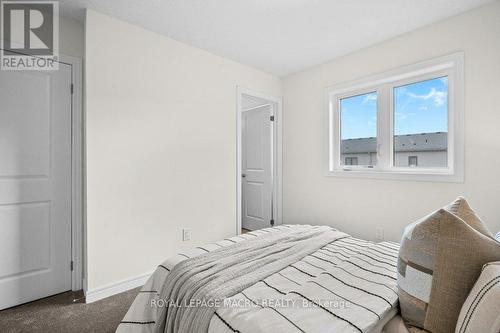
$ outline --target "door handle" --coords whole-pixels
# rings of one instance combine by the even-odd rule
[[[246,177],[246,174],[243,174],[241,175],[243,179],[244,178]]]

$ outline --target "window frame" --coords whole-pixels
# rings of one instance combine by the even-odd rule
[[[357,80],[327,87],[325,92],[326,100],[326,129],[325,176],[331,176],[393,179],[404,180],[452,182],[463,182],[464,176],[464,52],[459,52],[452,54],[418,63]],[[394,88],[431,79],[439,78],[444,76],[448,77],[448,121],[447,154],[448,166],[431,168],[411,167],[394,167]],[[346,166],[341,164],[340,133],[340,100],[344,98],[377,92],[377,163],[373,166]]]

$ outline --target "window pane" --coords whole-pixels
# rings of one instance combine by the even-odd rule
[[[372,166],[376,165],[377,149],[377,92],[370,93],[344,98],[340,100],[340,115],[341,137],[341,156],[340,161],[341,165],[351,165]]]
[[[394,88],[394,153],[394,166],[399,167],[447,167],[448,163],[447,158],[448,108],[448,80],[446,76]]]

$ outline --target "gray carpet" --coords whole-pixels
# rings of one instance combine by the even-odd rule
[[[91,332],[114,332],[137,294],[139,289],[135,289],[130,291],[115,295],[105,299],[89,304],[84,304],[83,294],[80,292],[67,292],[8,309],[0,311],[0,332],[4,333],[49,332],[54,333],[65,332],[63,333],[72,332],[84,333]]]

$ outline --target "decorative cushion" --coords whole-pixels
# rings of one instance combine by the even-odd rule
[[[433,333],[449,333],[454,331],[461,307],[480,274],[482,267],[485,263],[500,260],[500,243],[494,240],[486,227],[468,205],[465,199],[459,197],[455,202],[433,213],[406,227],[403,234],[399,255],[398,266],[398,281],[399,295],[402,317],[408,325],[424,329]]]
[[[471,291],[461,309],[455,332],[456,333],[474,333],[478,332],[487,333],[496,333],[500,332],[500,262],[493,262],[485,265],[481,274]]]
[[[463,220],[473,228],[476,230],[489,237],[494,237],[490,231],[477,215],[474,210],[473,211],[464,197],[458,197],[457,199],[445,207],[443,208],[451,213],[457,216]]]

